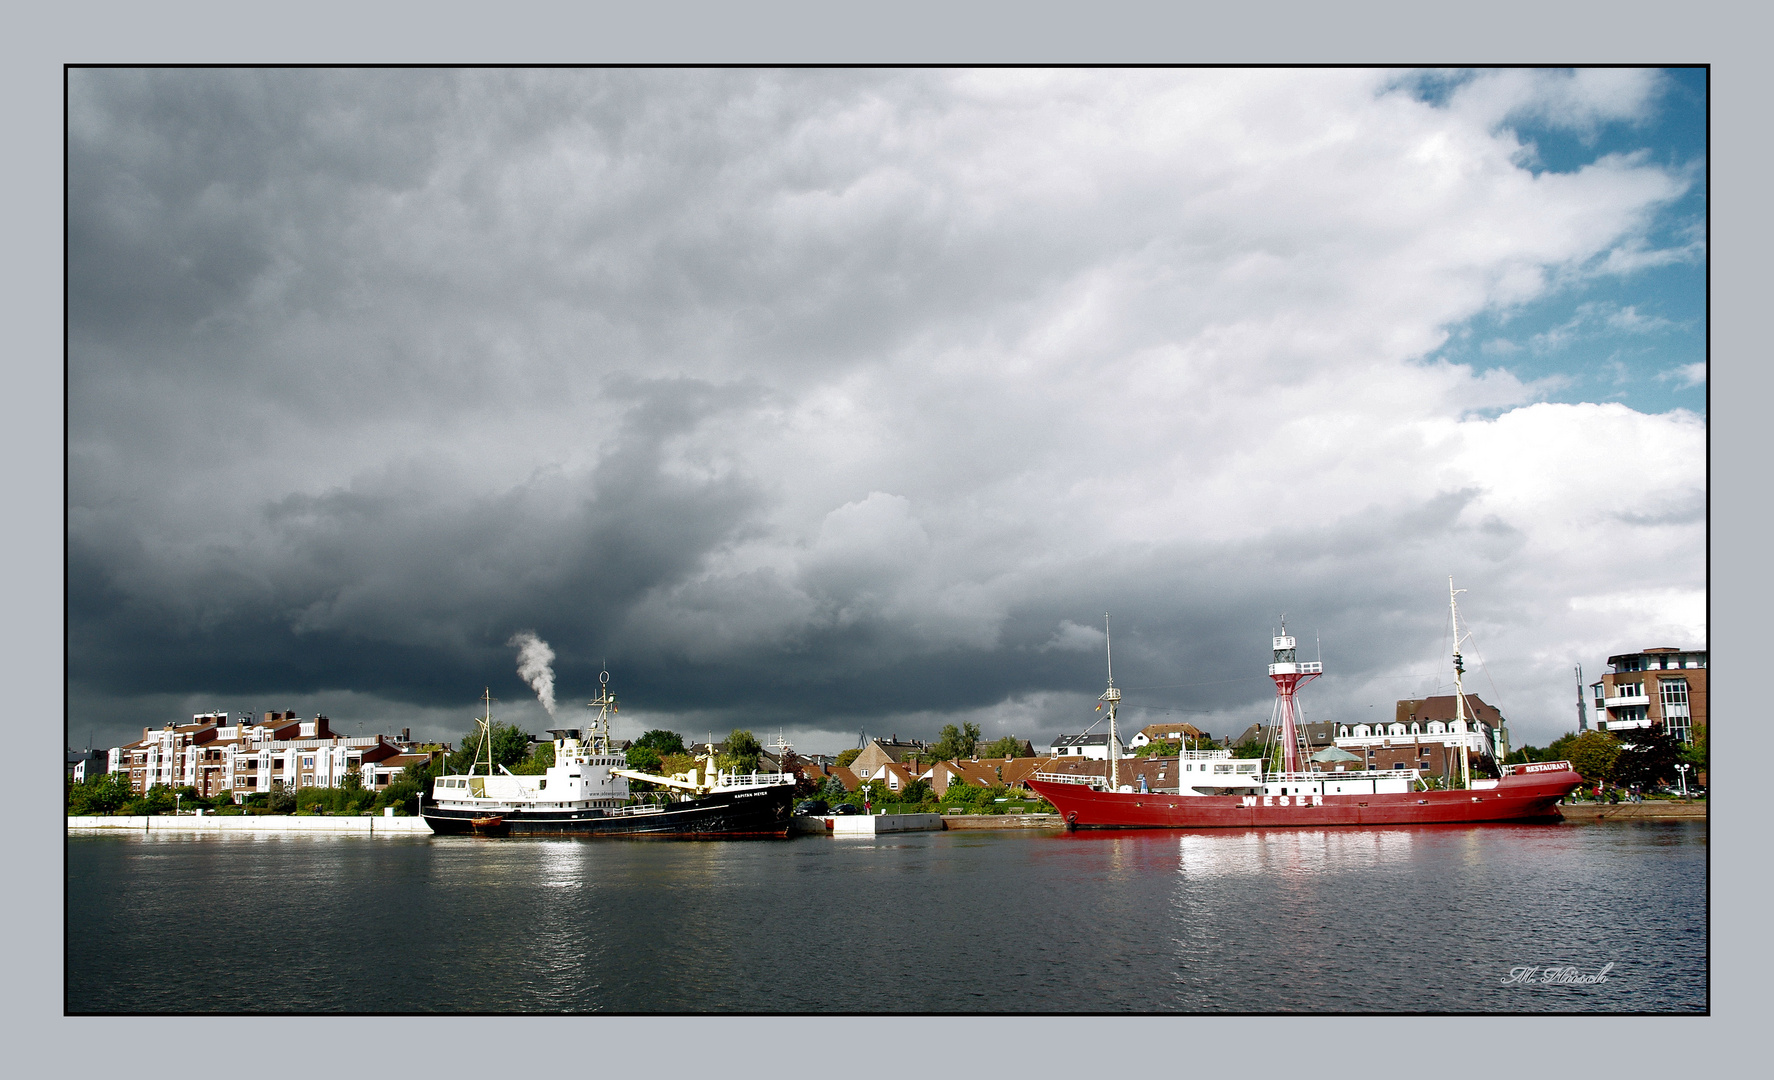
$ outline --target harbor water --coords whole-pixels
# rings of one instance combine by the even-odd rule
[[[1114,832],[970,831],[759,841],[506,840],[274,833],[71,835],[67,842],[66,1009],[69,1013],[314,1012],[672,1013],[1701,1012],[1708,1008],[1705,821],[1644,822],[1592,825],[1449,826],[1283,831]]]

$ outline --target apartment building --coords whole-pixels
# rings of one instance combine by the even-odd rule
[[[304,722],[292,712],[268,712],[256,719],[247,715],[231,721],[228,713],[196,714],[189,725],[168,724],[158,730],[144,728],[140,741],[108,751],[109,772],[128,772],[132,788],[140,793],[157,784],[173,787],[190,786],[206,799],[231,791],[239,796],[281,788],[340,786],[354,772],[369,787],[381,787],[411,759],[410,731],[403,731],[399,740],[383,735],[347,736],[331,731],[329,718],[320,715]]]
[[[1605,673],[1591,688],[1597,730],[1616,732],[1661,725],[1683,743],[1691,741],[1694,724],[1707,724],[1708,710],[1707,673],[1708,650],[1659,647],[1609,657]]]
[[[1388,723],[1337,724],[1335,747],[1357,757],[1357,762],[1345,764],[1348,771],[1419,769],[1427,775],[1448,776],[1461,774],[1462,752],[1474,767],[1488,760],[1494,765],[1500,732],[1503,744],[1502,757],[1508,757],[1507,723],[1499,710],[1475,694],[1464,694],[1464,709],[1457,708],[1453,694],[1396,701],[1394,720]],[[1326,771],[1342,771],[1340,765]]]

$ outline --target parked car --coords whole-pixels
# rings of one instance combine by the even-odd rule
[[[824,800],[816,799],[807,799],[798,804],[795,810],[796,815],[817,815],[827,813],[828,805]]]
[[[835,816],[856,815],[860,813],[860,809],[853,804],[847,803],[841,803],[830,808],[828,813]]]

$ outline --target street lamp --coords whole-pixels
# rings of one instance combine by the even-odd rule
[[[1687,792],[1685,780],[1685,774],[1692,766],[1686,763],[1681,763],[1676,766],[1681,783],[1683,799],[1687,798]]]

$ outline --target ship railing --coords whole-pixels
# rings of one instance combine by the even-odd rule
[[[1211,760],[1226,760],[1231,758],[1230,750],[1221,750],[1209,750],[1205,751],[1197,750],[1183,751],[1180,756],[1184,760],[1192,761]]]
[[[1567,760],[1521,763],[1506,766],[1506,775],[1530,775],[1540,773],[1567,771],[1575,771],[1571,763]]]
[[[1268,773],[1263,775],[1261,782],[1268,783],[1321,782],[1345,780],[1376,779],[1420,779],[1421,771],[1414,769],[1399,770],[1366,770],[1337,773],[1317,771],[1312,772]]]
[[[1104,777],[1088,774],[1036,772],[1033,777],[1035,780],[1053,783],[1070,784],[1101,787],[1107,784]]]
[[[794,783],[793,775],[779,772],[753,772],[749,773],[720,773],[718,786],[723,788],[744,787],[768,787]]]
[[[605,816],[631,816],[656,814],[664,812],[665,806],[654,803],[643,803],[634,805],[611,809],[605,811]]]

